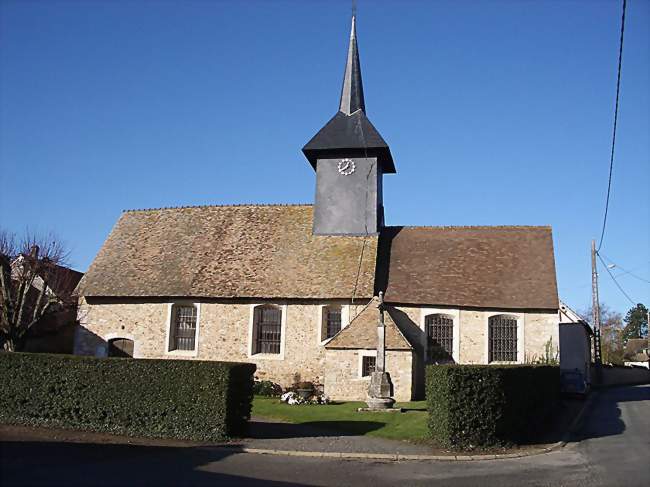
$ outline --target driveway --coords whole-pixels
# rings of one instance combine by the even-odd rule
[[[344,485],[377,486],[384,485],[499,486],[647,486],[650,475],[650,385],[603,390],[599,393],[573,442],[563,449],[549,454],[515,459],[463,462],[394,462],[360,461],[247,454],[208,447],[190,447],[81,444],[54,442],[2,441],[0,447],[1,463],[0,482],[3,486],[20,485],[260,485],[274,486],[301,485]]]

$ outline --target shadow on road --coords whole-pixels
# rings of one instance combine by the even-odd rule
[[[255,485],[286,487],[300,484],[280,482],[258,478],[207,471],[202,468],[237,453],[237,449],[222,449],[207,447],[170,447],[83,443],[71,443],[52,441],[0,441],[0,486],[94,486],[149,485],[161,486],[174,485]]]
[[[639,387],[621,387],[601,390],[596,397],[585,417],[583,421],[583,427],[572,438],[577,441],[594,438],[617,435],[623,433],[627,427],[621,417],[621,410],[618,404],[623,402],[650,401],[650,386],[646,386]]]

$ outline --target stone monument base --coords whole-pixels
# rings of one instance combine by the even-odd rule
[[[377,411],[391,409],[395,402],[395,400],[391,397],[392,389],[392,385],[389,374],[385,372],[372,372],[370,384],[368,391],[368,397],[366,401],[368,408],[359,408],[364,410]]]

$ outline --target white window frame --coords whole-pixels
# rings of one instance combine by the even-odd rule
[[[250,304],[249,309],[248,343],[248,358],[258,360],[284,360],[285,356],[286,330],[286,326],[288,307],[287,303],[254,303]],[[266,306],[270,305],[278,307],[281,311],[281,325],[280,354],[259,353],[253,353],[254,347],[254,338],[253,334],[254,324],[254,312],[256,307],[261,306]]]
[[[452,358],[456,364],[460,363],[460,309],[428,308],[421,308],[420,325],[422,332],[422,344],[425,356],[425,360],[428,360],[427,353],[427,341],[426,318],[428,315],[439,314],[451,316],[453,320],[453,345]]]
[[[508,311],[501,311],[497,312],[485,313],[484,326],[484,364],[491,365],[525,364],[525,344],[524,339],[525,335],[524,331],[525,325],[525,314]],[[506,315],[516,317],[517,321],[517,361],[489,361],[489,323],[491,316]]]
[[[323,338],[323,321],[324,309],[329,306],[341,306],[341,331],[349,325],[350,317],[350,306],[346,304],[332,303],[318,305],[317,309],[318,315],[316,320],[317,326],[316,334],[317,340],[317,345],[322,346],[326,345],[335,336],[328,338]]]
[[[362,376],[363,368],[363,357],[373,357],[377,358],[377,350],[359,350],[358,357],[357,379],[362,380],[369,381],[372,376]],[[386,355],[386,363],[385,365],[387,371],[388,367],[387,361],[388,357]]]
[[[198,357],[199,351],[200,326],[201,320],[201,302],[179,301],[174,302],[168,303],[167,310],[167,317],[166,334],[164,348],[166,356],[191,357]],[[173,310],[174,306],[195,306],[197,311],[196,322],[195,345],[194,350],[170,350],[170,338],[172,330]]]

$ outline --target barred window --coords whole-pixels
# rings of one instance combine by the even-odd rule
[[[489,357],[489,362],[517,362],[517,319],[515,316],[503,315],[491,316],[488,321],[489,327],[488,347]]]
[[[371,375],[375,371],[376,365],[376,356],[362,356],[362,368],[361,373],[362,377],[366,377]]]
[[[426,328],[428,353],[430,358],[436,360],[452,360],[453,352],[453,317],[445,314],[433,314],[425,317],[425,324]]]
[[[341,306],[325,306],[323,308],[322,327],[321,336],[323,340],[331,338],[341,330]]]
[[[280,354],[281,332],[281,325],[282,313],[281,309],[275,306],[267,305],[256,307],[254,311],[254,341],[253,354],[259,353]]]
[[[175,305],[173,308],[173,318],[170,336],[170,351],[177,350],[191,351],[195,350],[196,341],[197,309],[195,305]]]

